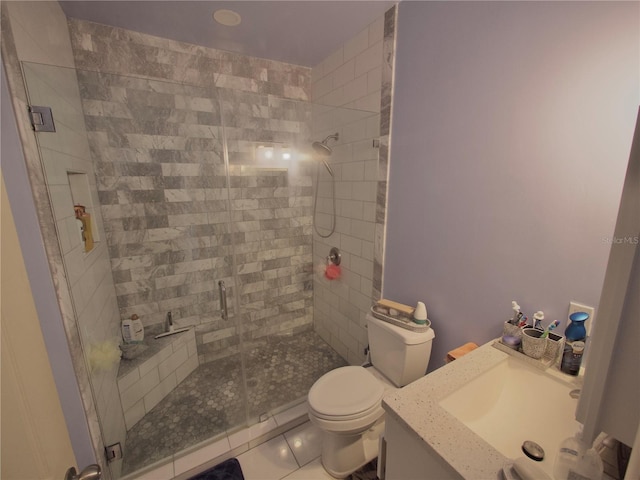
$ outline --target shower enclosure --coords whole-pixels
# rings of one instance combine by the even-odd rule
[[[22,63],[30,104],[52,107],[56,132],[36,132],[37,140],[76,323],[69,328],[77,328],[104,445],[122,444],[125,459],[110,463],[112,477],[118,478],[193,446],[260,421],[303,400],[309,387],[322,373],[347,363],[314,332],[313,283],[321,275],[326,252],[314,252],[313,202],[317,195],[318,222],[323,230],[335,222],[335,179],[320,163],[330,164],[338,177],[351,143],[361,144],[377,136],[377,113],[316,105],[271,94],[258,94],[219,84],[201,85],[136,76]],[[168,311],[177,327],[190,327],[188,332],[163,338],[159,348],[153,338],[135,350],[132,360],[119,360],[120,321],[136,313],[148,332],[161,333]],[[317,158],[312,143],[338,133],[331,157]],[[73,207],[81,206],[91,222],[81,222]],[[339,245],[340,238],[323,238],[326,245]],[[221,302],[226,294],[227,317],[222,316]],[[88,228],[92,232],[93,244],[86,239]]]

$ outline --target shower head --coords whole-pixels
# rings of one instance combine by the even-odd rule
[[[323,141],[320,142],[316,141],[312,143],[312,148],[313,146],[315,152],[320,154],[324,156],[328,156],[332,154],[332,149],[327,145],[329,139],[335,140],[339,140],[339,133],[335,133],[326,137]]]
[[[339,133],[335,133],[326,137],[323,141],[320,142],[316,141],[312,143],[313,150],[320,155],[320,159],[324,165],[331,176],[333,177],[334,175],[333,171],[324,157],[329,157],[332,153],[332,149],[327,144],[328,140],[332,139],[337,141],[339,138]]]
[[[330,156],[332,153],[332,148],[327,145],[323,142],[322,142],[317,141],[313,142],[312,146],[315,152],[323,156]]]

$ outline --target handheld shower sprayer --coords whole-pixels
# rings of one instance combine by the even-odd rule
[[[332,169],[325,158],[329,157],[332,153],[332,148],[327,145],[329,140],[339,141],[339,133],[336,133],[329,135],[320,142],[315,140],[312,144],[312,148],[327,170],[331,178],[332,192],[332,203],[333,207],[332,224],[331,231],[327,234],[321,233],[318,229],[316,220],[317,206],[317,201],[319,186],[319,166],[316,170],[316,185],[313,206],[313,223],[316,233],[323,238],[328,238],[334,233],[336,225],[336,210],[335,187],[335,177]]]

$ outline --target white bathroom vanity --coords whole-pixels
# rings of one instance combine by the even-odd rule
[[[385,465],[385,479],[390,480],[423,479],[502,479],[501,470],[516,458],[525,456],[520,448],[525,440],[534,441],[545,450],[544,461],[533,463],[551,476],[558,446],[563,439],[574,434],[580,425],[574,420],[577,403],[574,391],[580,388],[581,378],[565,375],[555,368],[537,368],[535,362],[518,354],[512,355],[496,349],[491,342],[401,389],[384,397],[383,406],[386,412],[385,438],[386,452],[382,461]]]

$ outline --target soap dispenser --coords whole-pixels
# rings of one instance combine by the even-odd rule
[[[604,470],[602,461],[596,450],[584,442],[582,436],[582,427],[573,437],[566,438],[560,445],[558,453],[555,461],[553,473],[556,480],[584,479],[587,480],[601,480]]]

